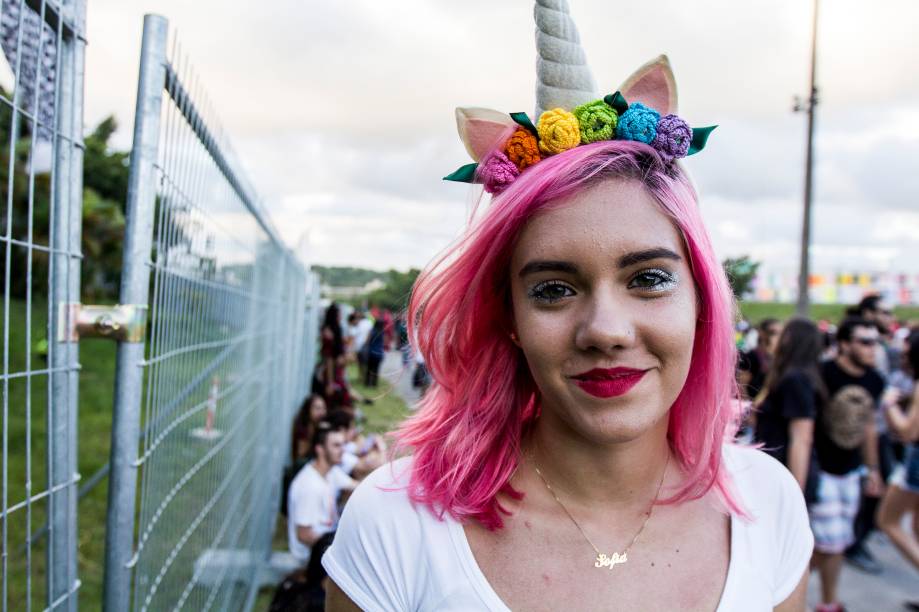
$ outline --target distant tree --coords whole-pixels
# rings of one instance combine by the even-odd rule
[[[121,203],[122,211],[125,207],[129,175],[129,166],[130,152],[110,150],[109,140],[117,129],[117,121],[112,115],[102,121],[84,140],[85,145],[84,164],[84,186],[94,190],[100,197]]]
[[[728,258],[724,260],[722,264],[735,297],[739,301],[750,292],[752,288],[752,282],[756,275],[761,262],[755,262],[751,260],[749,256],[745,255],[737,258]]]
[[[109,150],[109,140],[117,127],[114,117],[108,117],[91,133],[84,138],[84,176],[82,245],[83,259],[81,263],[84,298],[95,301],[116,299],[119,282],[124,228],[124,209],[127,191],[129,153]],[[11,113],[5,107],[0,113],[0,163],[0,199],[5,207],[8,197],[12,200],[11,233],[15,240],[41,245],[50,245],[50,215],[51,171],[31,168],[33,145],[30,123],[21,120],[13,152],[14,160],[12,182],[9,175]],[[48,257],[45,251],[18,247],[11,249],[10,286],[12,295],[22,299],[26,294],[29,263],[31,257],[32,294],[46,296],[48,289]],[[6,234],[7,215],[0,215],[0,233]],[[5,272],[5,265],[0,265],[0,282]],[[11,195],[5,192],[11,181],[13,189]],[[0,95],[10,97],[1,88]]]
[[[384,278],[385,286],[366,295],[363,299],[368,305],[372,305],[398,312],[406,309],[413,285],[421,271],[413,268],[406,272],[400,272],[394,269],[389,270]]]
[[[379,279],[385,282],[387,281],[389,273],[376,270],[352,267],[314,265],[310,268],[319,274],[322,283],[335,287],[357,287],[365,285],[370,281]]]
[[[117,129],[117,123],[113,115],[104,119],[85,139],[82,249],[84,253],[82,264],[83,300],[100,301],[117,300],[122,261],[125,220],[124,212],[126,203],[129,174],[129,152],[111,150],[109,140]]]
[[[31,122],[17,118],[17,132],[12,132],[12,111],[6,104],[2,104],[0,110],[0,235],[10,235],[17,243],[6,245],[0,251],[0,287],[6,284],[6,268],[10,270],[9,284],[12,297],[24,298],[29,287],[28,278],[31,271],[31,290],[33,294],[45,295],[48,288],[48,256],[46,250],[26,248],[23,244],[48,246],[50,242],[50,224],[49,207],[51,188],[49,173],[41,171],[32,164],[32,152],[42,146],[38,140],[33,143]],[[0,96],[7,100],[13,98],[8,92],[0,87]],[[11,257],[6,262],[7,246]]]

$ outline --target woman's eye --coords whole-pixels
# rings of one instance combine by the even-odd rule
[[[675,277],[671,274],[663,270],[657,269],[652,269],[643,271],[634,276],[630,282],[629,288],[635,288],[650,291],[665,291],[672,288],[676,283]]]
[[[546,303],[554,303],[566,297],[574,296],[574,292],[568,285],[555,281],[547,281],[538,284],[531,288],[528,293],[529,297],[539,302]]]

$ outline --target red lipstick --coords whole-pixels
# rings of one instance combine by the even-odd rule
[[[606,369],[598,368],[572,376],[571,379],[584,391],[596,397],[605,398],[620,396],[625,394],[641,381],[647,370],[643,370],[623,367]]]

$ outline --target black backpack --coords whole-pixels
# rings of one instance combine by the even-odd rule
[[[320,612],[324,610],[325,600],[325,593],[320,585],[310,585],[306,577],[307,568],[301,568],[291,573],[278,585],[269,607],[269,612]]]

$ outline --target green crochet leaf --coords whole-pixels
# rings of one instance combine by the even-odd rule
[[[473,182],[478,165],[478,163],[472,163],[463,166],[447,176],[443,177],[443,180],[471,183]]]
[[[511,118],[518,124],[526,129],[531,132],[534,136],[538,137],[537,129],[528,116],[525,112],[516,112],[514,113],[510,113]]]
[[[694,128],[692,129],[693,135],[687,155],[692,155],[704,149],[706,145],[708,138],[711,133],[717,126],[718,125],[712,126]]]
[[[618,115],[620,116],[628,110],[629,104],[619,91],[614,92],[616,93],[605,96],[603,100],[610,106],[615,109]]]

